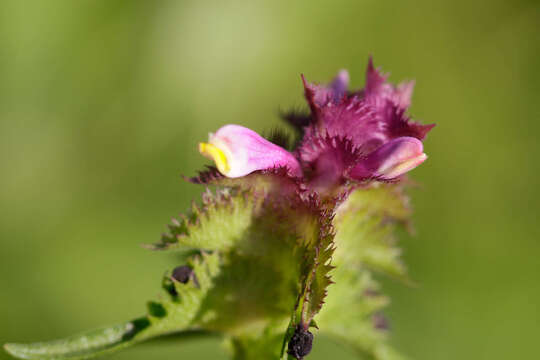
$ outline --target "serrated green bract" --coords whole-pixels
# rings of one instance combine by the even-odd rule
[[[148,314],[133,322],[64,340],[31,344],[10,344],[5,347],[12,355],[23,358],[64,359],[88,358],[110,352],[159,335],[190,330],[206,330],[222,333],[236,345],[237,353],[252,354],[253,350],[239,351],[240,345],[254,340],[253,334],[271,334],[267,329],[272,328],[272,337],[282,339],[290,313],[298,294],[300,271],[306,254],[297,247],[300,242],[318,232],[316,213],[300,203],[291,208],[290,202],[282,200],[276,201],[236,189],[222,189],[215,193],[205,192],[201,206],[193,206],[191,214],[169,228],[175,240],[153,246],[172,251],[197,250],[186,259],[188,265],[194,272],[186,284],[174,278],[172,270],[165,275],[162,282],[163,294],[160,299],[148,303]],[[274,352],[279,354],[279,340]],[[290,216],[294,207],[294,217]]]
[[[388,184],[366,189],[358,189],[337,209],[334,224],[337,230],[335,238],[336,250],[332,261],[336,267],[332,274],[335,284],[329,288],[326,305],[316,319],[321,332],[346,343],[356,350],[365,358],[380,360],[403,359],[387,343],[387,327],[385,319],[380,311],[389,304],[389,299],[380,293],[379,285],[373,278],[373,270],[407,281],[406,271],[399,258],[399,250],[396,248],[392,233],[396,225],[406,223],[409,215],[408,201],[398,185]]]
[[[194,321],[201,308],[202,301],[214,284],[213,280],[220,271],[219,259],[217,254],[207,255],[192,257],[190,263],[197,277],[197,284],[191,282],[187,284],[172,283],[176,291],[174,296],[159,302],[153,302],[148,315],[122,324],[92,331],[79,335],[60,340],[27,344],[6,344],[5,349],[14,356],[25,359],[85,359],[113,352],[142,341],[164,334],[186,330],[194,327]]]
[[[300,275],[301,285],[290,326],[296,326],[300,324],[306,329],[310,326],[309,325],[324,303],[324,299],[327,293],[327,287],[332,283],[329,273],[333,268],[330,264],[332,254],[334,250],[333,243],[334,233],[331,224],[331,214],[327,212],[324,214],[319,214],[317,223],[312,224],[313,230],[305,233],[310,236],[306,236],[300,240],[296,251],[302,253],[301,271]]]
[[[169,233],[162,236],[161,242],[148,246],[152,249],[159,250],[189,250],[193,249],[222,250],[234,245],[244,234],[251,224],[256,205],[253,199],[245,193],[239,193],[232,197],[228,190],[221,191],[214,195],[207,190],[203,195],[202,205],[192,204],[191,212],[187,215],[181,215],[179,219],[174,219],[169,226]]]
[[[160,335],[196,330],[223,334],[234,359],[275,359],[285,355],[288,343],[299,325],[307,331],[311,327],[318,327],[320,331],[350,344],[362,354],[378,360],[397,359],[387,343],[383,317],[379,313],[389,300],[380,294],[372,275],[373,270],[406,280],[406,275],[392,236],[395,225],[406,222],[409,212],[406,199],[399,186],[390,184],[356,189],[344,203],[326,198],[323,202],[312,194],[303,194],[296,183],[276,169],[263,174],[256,173],[238,180],[221,178],[223,187],[214,192],[204,192],[201,205],[193,205],[190,213],[170,224],[168,234],[149,248],[183,253],[187,262],[177,265],[188,266],[193,272],[184,279],[176,278],[172,268],[162,278],[163,294],[156,300],[148,302],[147,315],[132,321],[62,340],[29,344],[8,344],[5,349],[15,357],[31,359],[83,359],[109,353]]]
[[[338,230],[335,241],[338,246],[334,257],[337,261],[349,264],[362,264],[390,276],[396,277],[404,281],[408,281],[405,268],[400,259],[401,250],[397,247],[394,232],[397,224],[407,224],[410,214],[408,199],[403,193],[400,185],[390,184],[379,184],[368,189],[356,189],[336,211],[335,226]]]
[[[261,360],[275,360],[279,358],[279,353],[280,347],[283,337],[283,329],[284,325],[282,324],[275,324],[251,333],[228,338],[226,342],[226,346],[230,351],[233,360],[250,360],[254,359]]]

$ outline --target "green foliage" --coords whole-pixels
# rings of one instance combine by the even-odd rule
[[[375,270],[391,276],[406,280],[406,271],[399,258],[399,252],[392,234],[397,224],[405,224],[409,216],[408,200],[402,193],[402,189],[397,185],[382,185],[368,189],[358,189],[337,209],[334,224],[337,230],[335,238],[336,250],[332,261],[336,268],[332,274],[335,284],[330,287],[326,304],[317,319],[321,332],[349,344],[364,358],[383,360],[401,359],[401,357],[386,344],[387,331],[381,310],[389,304],[389,299],[380,293],[379,286],[371,274]]]
[[[334,235],[330,222],[332,220],[328,217],[322,217],[322,223],[319,230],[319,237],[315,246],[312,246],[313,250],[305,249],[309,256],[308,267],[305,267],[308,271],[303,289],[303,299],[302,320],[306,327],[310,324],[314,316],[319,312],[323,305],[327,292],[327,288],[331,283],[329,272],[334,268],[330,264],[331,259],[334,249],[333,241]]]
[[[353,192],[348,198],[336,211],[335,226],[338,230],[335,241],[337,245],[335,257],[336,262],[357,266],[362,265],[371,269],[402,280],[407,281],[406,270],[400,259],[401,250],[396,246],[396,240],[394,236],[396,225],[407,225],[410,214],[408,199],[403,193],[401,186],[392,184],[380,184],[367,189],[359,189]]]
[[[203,255],[192,258],[190,263],[197,277],[198,285],[193,282],[184,285],[174,281],[175,295],[158,302],[153,302],[148,315],[123,324],[91,331],[80,335],[54,341],[29,344],[6,344],[4,349],[14,356],[26,359],[84,359],[101,355],[116,351],[139,342],[159,335],[186,330],[195,326],[194,320],[199,311],[204,297],[213,286],[213,279],[219,272],[219,259],[217,255]],[[158,314],[156,309],[160,309]]]
[[[332,283],[329,273],[334,267],[330,265],[332,254],[334,250],[333,242],[334,234],[331,222],[332,218],[330,212],[321,212],[315,218],[317,221],[306,228],[304,235],[299,242],[296,251],[303,254],[299,279],[301,284],[292,315],[289,324],[285,333],[280,355],[282,357],[284,356],[285,348],[293,335],[297,325],[307,330],[312,323],[314,316],[318,313],[324,304],[324,300],[327,294],[327,287]]]
[[[313,225],[316,230],[306,233],[312,236],[306,236],[300,240],[296,251],[303,253],[301,267],[300,279],[301,283],[300,290],[288,330],[286,336],[288,339],[291,335],[291,330],[300,324],[305,328],[308,328],[314,317],[322,307],[327,293],[327,287],[332,283],[329,273],[333,268],[330,264],[331,258],[334,250],[333,241],[334,235],[331,223],[331,218],[329,214],[320,214],[318,223]]]
[[[117,325],[88,332],[84,334],[70,337],[65,339],[54,341],[29,344],[8,344],[4,345],[5,350],[13,356],[24,359],[83,359],[93,355],[97,356],[106,354],[113,351],[130,345],[133,340],[132,334],[138,332],[137,321],[131,321],[126,323]],[[147,319],[140,324],[144,327],[148,324]]]
[[[191,210],[188,216],[181,214],[179,219],[174,219],[169,226],[169,233],[162,236],[161,243],[148,246],[152,249],[159,250],[189,250],[193,249],[220,250],[230,247],[240,239],[251,224],[255,205],[253,199],[245,193],[237,194],[233,196],[227,191],[221,191],[213,195],[208,189],[202,196],[202,207],[193,202]]]
[[[283,339],[283,324],[277,324],[252,333],[229,338],[226,343],[231,353],[234,360],[249,360],[253,359],[262,360],[275,360],[279,358],[279,351],[281,343]]]
[[[6,344],[6,350],[16,357],[32,359],[82,359],[105,354],[160,335],[193,330],[205,330],[223,334],[234,359],[275,359],[283,356],[296,327],[319,327],[321,331],[350,344],[362,354],[377,360],[389,360],[397,358],[385,342],[386,338],[380,310],[389,303],[387,298],[379,294],[377,284],[372,277],[373,270],[406,280],[405,270],[399,260],[399,252],[391,235],[396,223],[405,223],[409,212],[406,199],[397,185],[386,185],[357,189],[336,210],[312,197],[295,196],[283,185],[291,182],[276,174],[248,176],[239,181],[227,180],[231,186],[203,194],[202,205],[193,205],[190,213],[169,225],[170,233],[150,248],[184,253],[191,274],[185,281],[175,278],[172,271],[166,273],[162,281],[163,295],[156,301],[147,302],[147,315],[133,321],[62,340],[30,344]]]

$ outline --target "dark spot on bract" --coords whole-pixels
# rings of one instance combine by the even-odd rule
[[[287,353],[299,360],[303,359],[306,356],[310,353],[312,349],[313,339],[313,334],[307,330],[306,330],[300,325],[298,325],[293,335],[288,344],[288,349]]]
[[[136,335],[143,330],[150,326],[150,322],[148,318],[146,317],[142,317],[134,320],[130,322],[130,329],[126,331],[122,337],[122,341],[126,341],[130,340]]]
[[[363,293],[366,297],[375,297],[380,295],[379,291],[376,290],[371,288],[367,288],[369,289],[365,289]]]
[[[171,278],[167,276],[164,276],[162,281],[162,285],[163,289],[169,293],[173,298],[176,298],[178,295],[178,293],[175,288],[173,280],[171,280]]]
[[[381,313],[377,313],[372,316],[373,327],[379,330],[388,330],[389,328],[389,323],[385,316]]]
[[[165,317],[167,313],[165,308],[164,308],[162,304],[153,301],[149,301],[147,305],[149,314],[154,317],[156,317],[160,318]]]

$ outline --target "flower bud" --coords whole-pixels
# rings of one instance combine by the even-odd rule
[[[350,170],[349,174],[353,179],[378,178],[385,180],[390,180],[406,173],[419,165],[427,159],[427,155],[423,152],[423,146],[421,141],[412,137],[399,137],[388,142],[371,153]]]
[[[199,150],[201,154],[213,160],[221,173],[226,176],[232,178],[241,177],[258,170],[262,170],[277,167],[286,167],[291,175],[297,177],[302,175],[299,163],[291,153],[265,139],[250,129],[237,125],[225,125],[214,134],[210,134],[208,143],[199,143]]]

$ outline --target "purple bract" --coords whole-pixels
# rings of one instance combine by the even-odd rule
[[[237,125],[226,125],[210,136],[209,142],[199,144],[201,153],[213,159],[220,173],[231,178],[242,177],[256,171],[279,168],[286,169],[282,173],[303,183],[309,188],[320,191],[334,188],[346,183],[361,183],[371,181],[387,181],[396,179],[425,161],[427,157],[423,150],[422,141],[435,124],[424,125],[411,121],[406,112],[410,104],[414,82],[407,82],[394,86],[386,81],[387,77],[375,68],[370,58],[368,65],[365,88],[358,91],[348,91],[349,76],[347,71],[342,70],[329,85],[318,85],[310,83],[302,76],[307,102],[311,110],[310,114],[291,113],[283,117],[301,133],[301,139],[296,147],[289,151],[265,139],[250,129]]]

